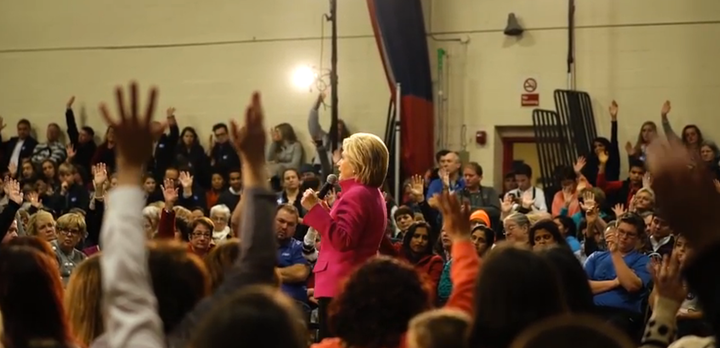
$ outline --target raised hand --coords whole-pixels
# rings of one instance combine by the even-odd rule
[[[674,252],[669,256],[667,255],[663,256],[662,261],[651,264],[649,270],[652,277],[654,286],[659,296],[672,300],[678,304],[678,305],[684,301],[687,295],[687,291],[684,286],[680,268],[680,264],[679,255]]]
[[[506,196],[500,201],[501,211],[501,212],[505,214],[509,214],[511,211],[514,203],[512,198],[508,195],[504,195]]]
[[[523,208],[530,209],[534,204],[534,200],[532,196],[532,192],[530,191],[526,191],[528,192],[523,193],[521,199],[521,204]]]
[[[648,172],[646,172],[643,177],[642,184],[643,182],[642,187],[645,188],[651,188],[652,182],[652,177],[650,173]]]
[[[106,164],[102,163],[97,163],[96,165],[92,167],[93,178],[93,182],[95,186],[96,187],[100,187],[106,182],[108,177],[107,168]]]
[[[616,218],[621,216],[627,212],[623,204],[619,203],[612,208],[613,213],[615,214]]]
[[[76,153],[76,152],[73,145],[70,143],[66,146],[67,160],[69,162],[75,157]]]
[[[625,145],[625,149],[627,153],[629,156],[633,156],[636,154],[636,150],[635,148],[629,140]]]
[[[671,110],[671,104],[669,100],[666,100],[663,104],[661,108],[661,116],[666,117],[668,117],[667,116]]]
[[[574,193],[573,193],[572,189],[568,188],[563,188],[562,191],[563,199],[566,206],[567,206],[570,204],[574,197]]]
[[[583,194],[583,203],[581,203],[581,208],[587,212],[596,208],[597,204],[595,200],[595,194],[591,191],[585,191]]]
[[[174,204],[177,200],[179,196],[179,192],[177,188],[175,188],[175,182],[171,179],[164,179],[164,183],[161,187],[164,199],[167,208],[167,204]]]
[[[118,166],[126,170],[140,171],[142,167],[152,156],[153,141],[161,135],[167,126],[166,121],[157,126],[152,126],[152,119],[155,109],[158,92],[156,88],[151,88],[145,110],[141,113],[139,104],[138,85],[134,81],[129,87],[129,101],[125,97],[123,88],[116,87],[116,102],[118,110],[118,118],[113,117],[106,104],[101,104],[100,108],[101,114],[108,125],[113,127],[117,160]]]
[[[609,111],[611,118],[612,121],[616,121],[617,119],[618,109],[618,105],[616,101],[614,99],[609,106]]]
[[[439,209],[442,215],[444,224],[445,232],[449,237],[456,240],[461,239],[469,239],[471,234],[470,221],[470,209],[468,205],[460,200],[456,194],[445,191],[436,195],[435,195]]]
[[[717,194],[713,180],[713,174],[707,169],[703,163],[696,163],[694,154],[690,153],[680,141],[668,141],[658,138],[649,146],[647,163],[653,178],[653,190],[656,196],[656,205],[662,211],[673,212],[664,218],[676,233],[684,235],[694,247],[699,248],[710,246],[720,241],[717,226],[720,226],[720,194]]]
[[[40,195],[36,192],[29,192],[27,195],[27,199],[30,204],[37,209],[43,208],[42,207],[42,201],[39,196]]]
[[[20,184],[15,180],[11,178],[6,178],[4,185],[4,191],[9,200],[14,202],[20,205],[23,203],[23,194],[20,188]]]
[[[577,160],[573,167],[575,173],[581,173],[582,169],[584,168],[586,164],[586,160],[584,156],[580,156]]]
[[[182,171],[184,172],[180,172],[179,177],[178,179],[183,189],[193,188],[192,187],[194,179],[192,175],[191,176],[188,172]]]
[[[424,182],[424,178],[420,175],[413,175],[411,179],[410,191],[416,200],[418,199],[422,200],[424,196],[424,188],[425,190]]]
[[[262,107],[260,94],[256,92],[253,95],[250,105],[246,108],[244,125],[240,126],[235,120],[231,124],[231,133],[233,140],[233,144],[242,158],[243,162],[247,162],[249,165],[258,166],[264,165],[265,159],[265,149],[267,136],[264,125],[264,115]]]
[[[71,109],[75,100],[75,96],[71,96],[68,101],[67,100],[66,107],[67,109]]]

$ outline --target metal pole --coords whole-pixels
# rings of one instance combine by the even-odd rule
[[[338,147],[338,117],[339,113],[338,104],[338,86],[337,63],[338,58],[337,45],[337,0],[330,0],[330,7],[331,33],[331,69],[330,74],[331,96],[331,125],[330,130],[331,150],[334,152]]]
[[[575,47],[574,43],[575,39],[575,22],[574,18],[575,8],[575,0],[569,0],[568,11],[568,45],[567,68],[567,90],[575,90],[575,78],[574,74],[575,68]]]
[[[402,154],[401,149],[402,146],[401,141],[401,120],[402,102],[401,83],[396,83],[395,108],[396,113],[395,122],[395,144],[394,142],[395,160],[394,167],[395,197],[396,201],[400,200],[402,196],[402,192],[401,171],[401,158]]]

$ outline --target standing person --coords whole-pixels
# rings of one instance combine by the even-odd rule
[[[387,226],[387,213],[381,188],[388,172],[389,151],[381,139],[374,135],[363,133],[358,133],[344,139],[342,156],[339,163],[339,184],[343,193],[334,204],[331,210],[323,204],[315,191],[311,189],[306,190],[300,202],[307,212],[303,220],[304,224],[317,230],[323,243],[323,247],[313,271],[315,275],[315,287],[314,294],[319,303],[320,339],[329,337],[327,322],[327,309],[330,302],[338,293],[341,280],[347,276],[356,268],[370,258],[376,255]]]

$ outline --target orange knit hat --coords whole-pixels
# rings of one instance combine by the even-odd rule
[[[491,228],[492,227],[490,221],[489,215],[483,210],[477,210],[472,213],[470,217],[470,221],[478,221],[483,222],[486,226]]]

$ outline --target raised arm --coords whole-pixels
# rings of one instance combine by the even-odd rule
[[[68,101],[66,105],[66,111],[65,113],[68,137],[70,142],[73,146],[77,146],[79,139],[79,132],[76,121],[72,106],[76,97],[72,96]]]
[[[130,110],[126,110],[128,103],[124,100],[122,88],[116,91],[120,117],[117,121],[111,117],[107,106],[102,105],[101,110],[106,122],[114,128],[116,136],[118,185],[109,195],[110,207],[107,211],[101,234],[101,242],[104,247],[101,262],[103,294],[106,305],[106,329],[108,348],[165,348],[165,340],[162,331],[162,322],[157,312],[157,300],[152,289],[147,261],[148,253],[145,246],[146,238],[143,227],[143,218],[141,210],[145,203],[144,193],[141,187],[142,167],[151,154],[154,135],[150,121],[154,110],[156,98],[156,90],[151,90],[148,108],[144,116],[138,114],[137,85],[133,83],[130,88]]]
[[[322,128],[319,121],[319,108],[322,104],[324,99],[324,94],[320,94],[317,99],[315,103],[310,111],[308,119],[308,129],[309,133],[313,139],[320,139],[324,138],[327,134]]]
[[[671,110],[671,104],[669,100],[665,101],[661,109],[661,119],[663,130],[668,140],[679,140],[681,139],[672,128],[668,118],[668,115]]]

